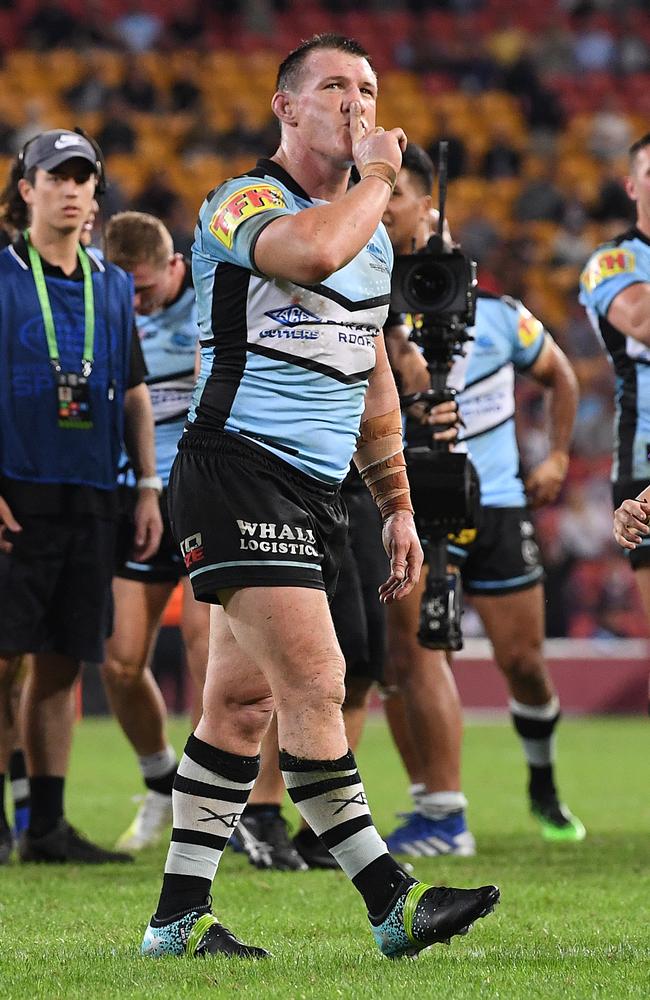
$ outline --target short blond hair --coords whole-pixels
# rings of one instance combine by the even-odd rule
[[[106,228],[105,249],[107,258],[125,270],[130,271],[137,265],[146,263],[161,268],[167,264],[173,255],[173,241],[170,233],[161,220],[151,214],[134,211],[125,211],[112,216]]]

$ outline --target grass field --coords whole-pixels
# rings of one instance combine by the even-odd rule
[[[503,899],[495,914],[477,923],[467,937],[454,939],[450,947],[436,946],[416,961],[390,962],[378,956],[359,897],[340,873],[259,873],[230,851],[225,854],[215,892],[215,911],[241,938],[272,950],[273,960],[258,963],[140,959],[138,952],[142,931],[156,902],[166,846],[150,851],[127,869],[106,866],[96,869],[11,864],[0,870],[0,997],[6,1000],[29,998],[277,998],[283,1000],[346,998],[523,998],[577,1000],[650,996],[650,808],[647,765],[650,728],[643,719],[566,720],[561,729],[559,771],[563,796],[588,827],[588,839],[581,845],[544,845],[528,815],[522,791],[525,777],[519,749],[508,723],[467,725],[465,751],[465,789],[470,799],[470,820],[480,848],[475,858],[417,861],[416,875],[439,884],[499,883]],[[132,818],[138,783],[134,762],[122,736],[111,722],[85,721],[78,727],[68,797],[68,816],[86,833],[109,845]],[[387,833],[394,824],[394,812],[407,806],[405,782],[381,721],[372,721],[358,756],[378,828]],[[187,726],[181,721],[172,725],[176,748],[181,749]]]

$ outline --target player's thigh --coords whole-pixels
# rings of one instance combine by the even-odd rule
[[[271,698],[271,688],[267,678],[250,652],[239,642],[231,626],[231,620],[222,606],[209,606],[209,650],[203,700],[205,717],[218,712],[228,705],[253,705]]]
[[[230,629],[239,647],[266,677],[278,703],[290,699],[328,692],[342,701],[345,665],[334,629],[325,591],[304,587],[251,587],[219,592],[224,606]]]
[[[545,620],[544,609],[544,592],[541,583],[515,592],[489,596],[472,594],[472,602],[484,625],[487,634],[493,647],[496,660],[501,667],[505,667],[513,658],[524,656],[528,657],[540,654],[544,638]]]
[[[114,612],[113,631],[107,645],[108,660],[131,664],[142,670],[146,664],[164,610],[173,590],[173,583],[149,583],[114,576],[112,587]]]

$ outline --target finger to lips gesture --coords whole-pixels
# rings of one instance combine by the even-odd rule
[[[363,117],[363,110],[361,104],[355,101],[350,104],[350,129],[353,157],[358,170],[361,174],[363,166],[371,162],[385,162],[391,165],[397,173],[401,167],[402,153],[406,149],[407,137],[401,128],[395,128],[387,131],[380,126],[370,129]]]

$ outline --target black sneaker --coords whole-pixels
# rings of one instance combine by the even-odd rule
[[[3,827],[0,831],[0,865],[8,864],[13,848],[13,837],[11,829],[8,827]]]
[[[389,958],[414,957],[421,951],[436,943],[449,943],[452,936],[466,934],[474,921],[489,914],[499,901],[499,889],[492,885],[471,889],[462,889],[434,886],[412,880],[410,886],[392,902],[385,913],[375,918],[370,918],[371,930],[380,951]]]
[[[326,847],[322,840],[311,829],[303,828],[294,837],[292,843],[299,855],[310,869],[334,869],[339,870],[339,865],[333,856]]]
[[[42,836],[36,837],[30,834],[28,830],[22,833],[19,843],[19,855],[22,862],[63,863],[67,862],[83,864],[121,863],[134,861],[131,855],[121,852],[107,850],[89,841],[76,831],[64,818],[60,818],[53,830]]]
[[[251,864],[260,869],[272,869],[284,871],[306,871],[308,867],[289,839],[286,820],[278,813],[273,811],[243,814],[233,834],[233,839],[238,847],[246,854]]]
[[[259,959],[269,957],[269,952],[261,948],[244,944],[235,937],[227,928],[220,924],[207,907],[190,911],[166,922],[159,921],[153,916],[145,932],[141,948],[141,955],[156,958],[170,955],[174,956],[203,957],[210,955],[223,955],[229,958]]]

